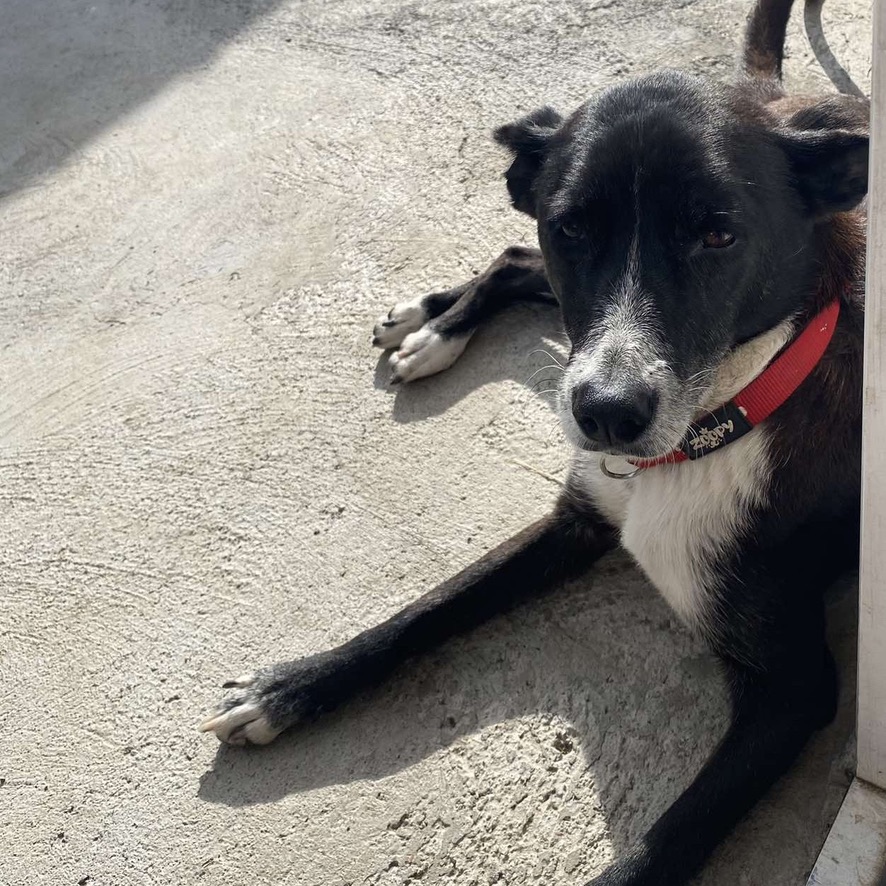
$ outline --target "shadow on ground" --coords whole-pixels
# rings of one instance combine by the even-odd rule
[[[3,6],[3,27],[0,36],[0,69],[4,85],[0,97],[0,194],[4,197],[36,181],[67,161],[92,138],[156,94],[175,77],[207,66],[218,50],[263,15],[275,8],[280,0],[252,0],[248,2],[179,0],[162,4],[93,0],[7,0]]]

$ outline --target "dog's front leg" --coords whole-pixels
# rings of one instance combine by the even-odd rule
[[[396,305],[389,313],[380,319],[373,332],[373,345],[385,349],[395,349],[390,358],[393,382],[408,382],[434,374],[451,366],[464,350],[468,342],[479,326],[507,306],[520,300],[538,300],[556,303],[546,274],[543,256],[539,250],[520,246],[512,246],[507,249],[480,274],[470,281],[447,291],[435,293]]]
[[[358,692],[382,681],[402,660],[477,625],[528,596],[585,570],[614,544],[613,530],[595,516],[564,501],[546,518],[542,519],[383,623],[364,632],[340,647],[299,660],[280,663],[224,685],[237,690],[200,729],[214,732],[222,740],[233,744],[268,743],[286,728],[335,707]]]
[[[587,886],[682,886],[695,874],[715,847],[791,765],[813,732],[829,723],[836,711],[837,681],[835,664],[825,643],[823,606],[819,600],[793,599],[790,611],[777,615],[770,611],[745,620],[732,616],[735,622],[716,645],[725,666],[731,691],[733,713],[730,728],[695,780],[643,837],[638,846]],[[772,586],[763,592],[777,599],[782,589]]]

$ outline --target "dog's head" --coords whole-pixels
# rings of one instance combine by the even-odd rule
[[[665,72],[616,86],[581,107],[567,120],[547,107],[496,131],[496,139],[511,150],[514,159],[505,177],[515,207],[535,217],[550,282],[559,299],[572,348],[561,392],[561,411],[568,436],[585,448],[643,457],[665,454],[677,446],[709,394],[718,368],[735,349],[776,327],[800,309],[815,275],[814,230],[833,213],[850,209],[863,200],[867,184],[867,136],[834,130],[802,131],[778,124],[736,88],[715,86],[685,75]]]

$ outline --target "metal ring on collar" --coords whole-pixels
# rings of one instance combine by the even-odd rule
[[[644,468],[640,466],[635,467],[632,471],[625,473],[615,472],[609,469],[606,464],[606,455],[600,458],[600,468],[603,474],[610,478],[623,480],[630,479],[638,475]]]

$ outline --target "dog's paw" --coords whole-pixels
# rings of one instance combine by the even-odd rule
[[[463,352],[472,334],[444,337],[429,324],[406,336],[399,348],[390,358],[389,362],[392,370],[391,383],[410,382],[442,371],[450,367]]]
[[[385,316],[380,319],[374,328],[372,343],[375,346],[385,350],[398,347],[409,334],[418,331],[429,318],[425,297],[420,297],[412,300],[399,303]]]
[[[198,728],[200,732],[213,732],[220,741],[233,745],[257,744],[262,745],[270,743],[283,731],[283,727],[277,727],[271,724],[267,693],[267,687],[259,674],[251,674],[225,683],[223,688],[236,688],[240,691],[225,700],[215,713],[203,721]]]
[[[222,741],[234,745],[267,744],[288,727],[309,721],[325,710],[329,710],[350,694],[363,675],[363,669],[347,654],[337,649],[300,659],[276,664],[270,667],[224,683],[223,688],[236,690],[198,727],[201,732],[212,732]]]

